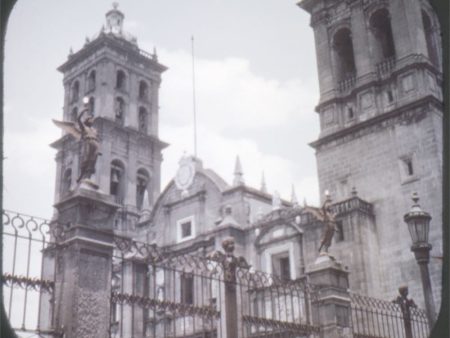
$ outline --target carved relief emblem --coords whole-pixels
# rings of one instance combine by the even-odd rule
[[[195,167],[193,159],[191,157],[183,156],[179,162],[179,167],[175,177],[175,183],[178,189],[182,190],[183,192],[187,192],[187,190],[191,185],[193,181],[195,173]]]

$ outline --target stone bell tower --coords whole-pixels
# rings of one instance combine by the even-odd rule
[[[442,255],[442,114],[442,65],[439,27],[436,15],[428,2],[424,0],[352,0],[348,1],[302,0],[298,5],[311,14],[311,23],[315,38],[320,91],[320,99],[316,108],[320,121],[320,136],[311,145],[316,151],[320,191],[329,190],[336,202],[350,198],[352,189],[356,188],[360,197],[374,206],[376,225],[371,231],[376,234],[376,240],[372,243],[369,256],[378,257],[380,268],[381,296],[388,297],[395,294],[397,286],[408,283],[413,297],[418,300],[422,299],[419,270],[410,249],[411,239],[402,217],[409,210],[411,192],[419,192],[423,208],[431,213],[433,218],[430,233],[430,241],[433,246],[432,255]],[[430,265],[436,300],[439,298],[441,262],[436,260]]]
[[[158,62],[156,51],[151,54],[139,49],[136,38],[123,31],[124,14],[114,4],[112,9],[106,13],[106,23],[93,39],[86,38],[85,46],[75,53],[71,51],[66,62],[57,69],[64,74],[63,82],[65,91],[63,114],[63,121],[76,121],[77,116],[83,107],[83,98],[87,97],[90,113],[95,119],[94,125],[99,135],[101,156],[97,159],[96,172],[93,179],[104,193],[113,195],[115,202],[121,206],[115,224],[115,230],[125,232],[132,231],[142,209],[149,209],[160,192],[160,170],[162,158],[161,150],[168,145],[158,138],[158,94],[161,81],[161,75],[167,68]],[[63,200],[65,195],[75,187],[80,168],[79,163],[80,144],[71,136],[66,134],[51,145],[58,150],[56,157],[57,165],[55,203]]]

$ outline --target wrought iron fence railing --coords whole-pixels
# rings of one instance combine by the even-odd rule
[[[109,302],[110,314],[109,331],[110,337],[193,337],[208,337],[223,338],[230,337],[230,332],[235,332],[236,337],[303,337],[314,338],[320,336],[322,303],[325,299],[320,287],[307,283],[306,277],[295,280],[288,280],[250,268],[244,259],[233,255],[234,247],[223,252],[202,249],[191,254],[182,254],[150,244],[115,235],[112,242],[111,292]],[[8,211],[3,211],[4,272],[2,278],[5,308],[12,325],[16,331],[36,333],[44,337],[60,337],[64,333],[57,316],[63,305],[57,291],[63,288],[64,282],[61,278],[64,269],[65,237],[70,232],[69,228],[51,221]],[[356,294],[350,292],[347,311],[336,312],[336,318],[342,327],[353,331],[353,338],[426,338],[429,332],[427,318],[424,311],[415,307],[414,303],[406,298],[391,302]]]
[[[241,333],[242,337],[295,337],[305,336],[312,337],[319,332],[319,327],[312,322],[312,315],[313,309],[311,305],[316,296],[312,285],[306,283],[305,279],[291,280],[286,280],[278,276],[250,269],[240,268],[237,272],[237,280],[236,284],[241,302]]]
[[[200,256],[188,255],[175,255],[169,251],[163,250],[155,245],[146,244],[116,235],[114,241],[115,247],[113,260],[111,330],[113,337],[133,337],[137,336],[156,337],[215,337],[220,323],[220,304],[223,298],[221,274],[221,268],[217,263]]]
[[[4,301],[5,308],[12,327],[17,331],[38,333],[44,336],[59,336],[59,333],[55,330],[53,321],[55,282],[53,250],[56,246],[56,240],[64,233],[64,227],[52,223],[48,220],[11,211],[3,210],[2,215],[3,231],[2,235],[3,243],[3,273],[2,278]]]
[[[241,337],[311,337],[319,331],[319,327],[312,324],[311,307],[312,290],[304,280],[286,281],[276,276],[250,269],[241,258],[214,252],[207,254],[178,254],[147,244],[116,236],[115,241],[114,267],[111,322],[112,326],[112,336],[117,337],[143,336],[152,337],[229,337],[230,329]]]
[[[365,296],[350,292],[352,312],[352,322],[354,337],[359,338],[371,337],[376,338],[426,338],[429,334],[427,315],[424,311],[413,306],[407,307],[403,307],[396,303]]]

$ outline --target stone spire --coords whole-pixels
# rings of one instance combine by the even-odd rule
[[[262,171],[261,184],[260,191],[266,193],[267,193],[267,188],[265,180],[265,176],[264,171]]]
[[[239,156],[237,156],[236,159],[234,173],[234,177],[233,186],[245,185],[244,184],[246,183],[244,181],[242,168]]]
[[[278,192],[279,191],[274,191],[272,198],[272,210],[276,210],[281,208],[282,204],[280,196]]]
[[[291,202],[294,207],[298,207],[299,205],[295,190],[294,184],[292,184],[291,195]]]

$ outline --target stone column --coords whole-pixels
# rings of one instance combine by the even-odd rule
[[[318,257],[314,263],[309,267],[306,273],[308,277],[309,283],[318,287],[317,298],[312,301],[313,313],[313,321],[315,325],[319,325],[321,330],[320,333],[322,338],[340,338],[344,337],[348,338],[352,337],[352,331],[350,328],[350,322],[351,310],[350,297],[348,291],[348,271],[332,257],[328,255],[323,255]]]
[[[211,259],[216,261],[223,266],[223,286],[220,291],[221,292],[219,305],[221,317],[220,318],[221,324],[217,326],[219,327],[219,337],[230,338],[238,338],[242,329],[241,324],[242,326],[242,299],[238,299],[239,289],[238,291],[239,286],[236,274],[238,268],[248,269],[250,267],[242,256],[238,257],[234,255],[235,245],[235,240],[232,236],[225,238],[222,242],[222,247],[225,253],[216,250],[210,257]]]
[[[103,193],[81,185],[64,200],[55,205],[58,211],[58,223],[66,226],[67,232],[59,244],[56,263],[55,302],[55,327],[64,333],[64,337],[105,338],[109,337],[110,321],[110,307],[113,242],[113,225],[115,213],[119,205],[112,203],[112,196]]]

